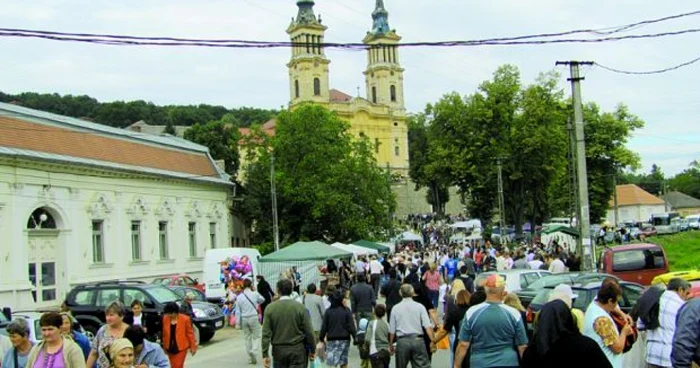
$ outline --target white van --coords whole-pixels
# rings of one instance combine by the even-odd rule
[[[690,229],[696,230],[700,230],[700,215],[690,215],[692,216],[688,216],[685,218],[688,222],[688,225]]]
[[[206,250],[203,267],[202,281],[206,286],[205,292],[207,300],[214,301],[218,301],[226,297],[226,290],[228,282],[242,283],[244,279],[250,279],[255,283],[255,276],[258,275],[258,261],[261,256],[258,250],[251,248],[223,248],[221,249],[210,249]]]

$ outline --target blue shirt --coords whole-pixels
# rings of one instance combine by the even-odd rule
[[[135,360],[134,365],[138,365],[145,364],[149,366],[149,368],[170,368],[170,363],[168,358],[163,350],[159,345],[144,339],[142,351],[139,356]]]
[[[517,346],[527,345],[528,341],[520,312],[513,308],[502,303],[485,302],[469,308],[465,316],[459,334],[459,340],[471,342],[471,350],[470,367],[475,368],[502,367],[519,367]]]
[[[71,335],[71,336],[76,343],[81,349],[83,353],[86,361],[91,351],[91,345],[89,339],[83,334],[79,332],[75,331],[73,331]],[[5,367],[4,363],[2,367]]]
[[[14,368],[15,364],[14,353],[15,349],[14,347],[7,351],[2,362],[1,366],[4,367]],[[29,353],[31,349],[24,355],[18,352],[17,355],[17,368],[25,368],[27,364]]]
[[[448,278],[454,278],[454,277],[456,273],[458,262],[458,260],[452,258],[447,261],[445,265],[447,273]]]

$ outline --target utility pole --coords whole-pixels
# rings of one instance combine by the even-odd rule
[[[271,187],[272,209],[273,231],[273,236],[275,251],[280,251],[279,242],[279,228],[278,221],[277,204],[276,181],[275,177],[274,156],[274,152],[271,152],[270,163],[270,179]]]
[[[581,252],[583,255],[582,262],[585,270],[594,270],[596,265],[595,252],[590,236],[590,226],[589,201],[586,158],[584,126],[580,81],[585,78],[580,77],[579,70],[579,65],[593,65],[593,62],[589,62],[569,61],[565,62],[557,61],[555,65],[568,65],[570,68],[570,78],[568,79],[571,83],[572,89],[572,96],[574,111],[574,119],[576,143],[576,154],[578,183],[579,205],[578,218],[580,226],[580,239]]]
[[[498,156],[497,160],[498,174],[498,195],[499,217],[500,239],[502,243],[505,243],[506,235],[505,222],[505,212],[503,187],[502,170],[502,158]]]
[[[618,205],[617,184],[617,169],[613,162],[613,172],[612,177],[613,187],[614,221],[614,226],[616,230],[618,228],[619,218]]]

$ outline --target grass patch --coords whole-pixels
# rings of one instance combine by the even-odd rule
[[[695,270],[700,269],[700,231],[690,231],[671,235],[666,235],[647,238],[646,242],[662,245],[666,252],[669,262],[670,271],[676,271]]]

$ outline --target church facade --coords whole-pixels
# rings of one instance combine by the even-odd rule
[[[375,155],[379,166],[388,168],[395,174],[408,179],[408,130],[406,124],[406,111],[404,103],[403,70],[399,61],[399,42],[402,38],[389,27],[387,11],[382,0],[377,0],[375,9],[372,14],[373,26],[363,39],[363,43],[367,46],[367,66],[364,73],[366,97],[353,97],[330,87],[330,71],[331,61],[326,57],[323,45],[327,28],[314,12],[314,0],[297,0],[298,12],[286,31],[294,44],[291,59],[287,65],[289,77],[290,109],[309,102],[320,104],[337,113],[339,117],[349,122],[351,131],[356,137],[366,137],[375,146]]]

